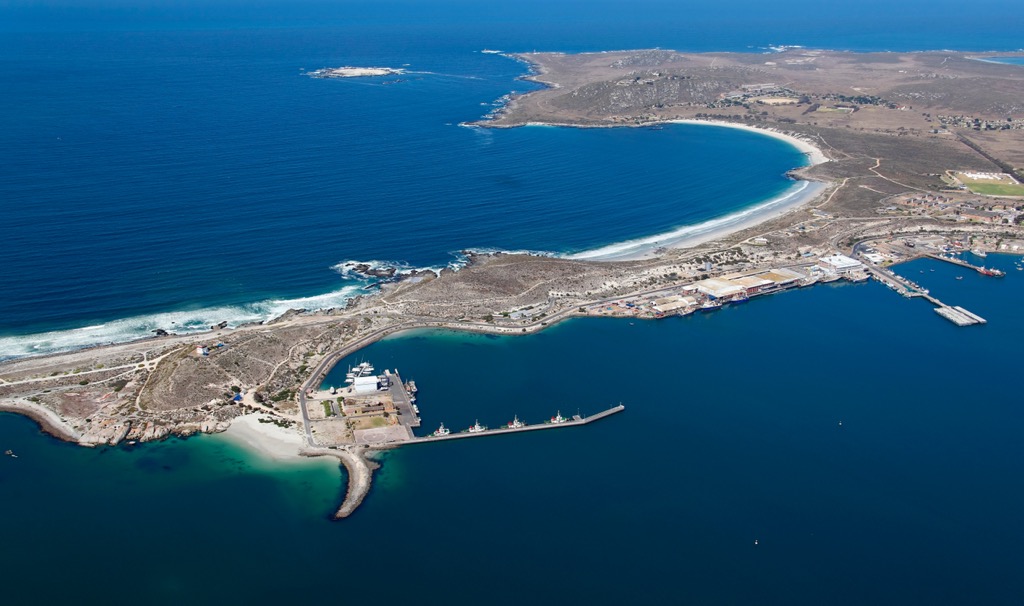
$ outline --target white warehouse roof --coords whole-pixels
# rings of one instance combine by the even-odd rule
[[[854,259],[840,254],[835,254],[826,257],[822,257],[821,261],[838,270],[846,270],[859,268],[863,265]]]

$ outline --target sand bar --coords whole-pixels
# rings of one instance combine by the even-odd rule
[[[304,445],[302,437],[298,431],[281,427],[272,423],[260,422],[259,419],[271,419],[269,415],[258,413],[254,413],[241,416],[233,419],[229,428],[224,432],[224,436],[231,441],[253,451],[266,458],[278,461],[293,460],[300,460],[300,451]]]

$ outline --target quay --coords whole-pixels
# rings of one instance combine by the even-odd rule
[[[509,434],[528,431],[533,431],[581,426],[600,420],[625,410],[624,405],[620,404],[606,410],[586,417],[575,415],[570,419],[560,423],[546,423],[527,425],[520,427],[503,427],[475,432],[452,433],[447,435],[415,437],[402,443],[407,444],[424,443],[458,439]]]
[[[944,306],[935,308],[936,313],[949,320],[958,326],[967,326],[977,324],[984,324],[988,322],[985,319],[959,306]]]
[[[886,269],[870,264],[864,264],[868,271],[878,280],[905,297],[912,298],[923,298],[936,306],[935,312],[960,327],[988,323],[985,319],[959,306],[951,306],[944,303],[914,283]],[[959,264],[958,260],[951,260],[936,255],[934,258]],[[974,268],[964,261],[963,265]]]
[[[990,269],[983,266],[976,266],[962,259],[956,257],[941,255],[934,253],[924,253],[924,256],[935,260],[952,264],[970,269],[984,275],[995,277],[1003,277],[1005,273],[996,269]]]
[[[398,412],[401,424],[411,428],[420,426],[421,420],[413,407],[412,401],[405,385],[402,381],[397,369],[392,372],[384,369],[384,376],[387,377],[394,405]]]

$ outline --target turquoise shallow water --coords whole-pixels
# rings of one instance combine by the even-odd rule
[[[480,421],[494,426],[516,415],[535,422],[554,412],[590,411],[623,401],[626,412],[587,427],[404,448],[387,454],[369,498],[352,518],[335,524],[327,520],[338,494],[339,477],[332,466],[254,473],[244,455],[211,437],[169,442],[128,451],[88,451],[55,443],[15,416],[0,416],[0,446],[12,445],[21,457],[0,459],[0,522],[6,541],[2,568],[25,581],[7,585],[13,603],[24,603],[59,561],[63,583],[51,589],[55,599],[73,597],[114,569],[122,596],[145,594],[166,602],[188,595],[193,602],[292,599],[298,590],[312,599],[335,599],[340,585],[351,600],[393,602],[443,597],[449,603],[601,603],[643,602],[800,604],[1015,603],[1024,592],[1021,523],[1024,413],[1014,386],[1023,327],[1017,308],[1024,282],[1011,257],[990,255],[988,263],[1010,270],[1003,280],[990,279],[930,261],[902,265],[898,271],[990,320],[987,326],[957,329],[920,301],[904,300],[878,284],[820,286],[764,298],[711,314],[651,322],[576,319],[530,337],[495,338],[418,332],[377,343],[358,355],[417,380],[426,430],[441,420],[456,428]],[[94,546],[92,558],[78,557],[83,544]]]
[[[988,326],[958,330],[918,301],[904,301],[877,284],[814,287],[702,316],[658,322],[572,321],[530,338],[504,339],[433,333],[390,338],[359,355],[419,381],[425,424],[499,423],[626,403],[627,412],[586,427],[390,451],[363,508],[345,522],[328,522],[345,479],[331,462],[271,466],[215,436],[132,448],[85,450],[44,437],[27,419],[0,414],[0,448],[20,455],[0,458],[0,567],[4,604],[92,602],[168,604],[322,602],[820,604],[1019,604],[1024,593],[1022,412],[1015,380],[1020,370],[1022,276],[1005,256],[986,260],[1011,271],[1001,282],[925,261],[900,268],[944,299],[988,317]],[[201,325],[231,317],[260,317],[298,301],[327,306],[349,294],[332,265],[363,256],[421,264],[447,263],[450,250],[473,245],[572,251],[677,224],[686,209],[672,193],[701,187],[702,213],[722,209],[719,191],[676,170],[691,159],[743,161],[750,184],[781,183],[791,151],[760,139],[693,140],[709,131],[511,132],[489,137],[454,125],[488,111],[509,89],[526,90],[521,65],[478,53],[479,49],[584,51],[658,46],[693,51],[749,51],[780,43],[856,50],[1011,49],[1020,47],[1021,13],[1005,1],[902,3],[742,2],[703,4],[589,2],[583,13],[576,2],[259,2],[87,3],[13,1],[0,6],[0,70],[7,94],[0,96],[0,261],[4,267],[0,338],[57,330],[44,347],[67,345],[76,326],[103,325],[78,341],[123,339],[171,321]],[[402,65],[429,72],[396,87],[308,80],[298,70],[346,63]],[[420,222],[414,238],[345,237],[371,213],[409,209]],[[609,176],[621,188],[598,200],[604,208],[671,208],[673,213],[601,221],[592,195]],[[0,357],[34,345],[25,339],[5,343]],[[558,189],[568,168],[581,190]],[[767,145],[744,161],[739,148]],[[474,221],[454,222],[453,211],[473,213]]]

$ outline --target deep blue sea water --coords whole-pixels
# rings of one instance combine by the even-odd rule
[[[772,198],[791,185],[782,174],[803,160],[784,144],[750,134],[703,127],[676,127],[658,131],[534,129],[491,132],[458,127],[487,113],[503,94],[533,87],[519,80],[526,67],[505,58],[478,53],[480,49],[580,51],[661,46],[687,50],[758,50],[777,43],[871,51],[950,47],[981,50],[1018,48],[1019,18],[982,19],[984,1],[972,13],[948,20],[941,2],[911,16],[877,2],[823,10],[806,2],[788,2],[785,10],[743,0],[731,9],[660,2],[523,2],[512,5],[462,2],[259,2],[152,2],[13,2],[0,6],[0,81],[8,92],[0,97],[0,254],[6,285],[0,301],[0,358],[138,337],[156,328],[194,330],[225,319],[233,323],[269,318],[291,307],[339,306],[363,284],[335,270],[341,262],[376,260],[437,268],[458,261],[457,250],[481,248],[575,252],[696,223]],[[324,81],[305,78],[301,71],[342,64],[404,66],[415,72],[395,85],[382,80]],[[986,22],[984,35],[970,28],[973,19]]]
[[[1016,382],[1024,326],[1018,314],[1024,279],[1007,257],[991,255],[985,262],[1010,270],[998,281],[925,260],[898,269],[945,300],[987,317],[987,326],[958,329],[917,301],[904,300],[877,284],[820,286],[761,299],[708,315],[648,322],[576,320],[524,339],[419,333],[386,340],[357,355],[418,380],[425,428],[538,419],[625,403],[627,412],[584,428],[431,445],[388,453],[364,507],[344,523],[327,522],[342,486],[333,464],[269,465],[214,436],[121,449],[81,449],[44,436],[25,418],[0,414],[0,448],[20,455],[0,458],[0,567],[5,605],[53,602],[157,603],[322,602],[821,604],[1018,604],[1024,599],[1022,410]],[[585,131],[543,129],[485,132],[455,126],[484,114],[508,90],[526,90],[522,66],[479,49],[587,51],[643,47],[744,51],[779,43],[859,50],[1020,49],[1021,16],[1008,2],[866,2],[833,6],[801,1],[686,5],[673,2],[190,2],[13,2],[0,5],[0,345],[0,356],[99,338],[125,338],[152,324],[263,316],[306,297],[310,307],[343,300],[353,286],[330,268],[346,259],[377,259],[443,266],[455,250],[475,246],[572,252],[706,218],[778,193],[799,155],[772,140],[712,129]],[[417,74],[396,85],[310,80],[300,68],[408,63]],[[727,189],[704,177],[724,160],[746,168]]]
[[[381,341],[357,355],[418,381],[425,431],[441,421],[452,427],[506,422],[516,414],[528,421],[625,402],[627,411],[585,427],[408,447],[387,453],[371,494],[352,518],[334,524],[326,519],[341,491],[337,473],[329,463],[271,468],[213,435],[124,449],[88,450],[58,443],[21,418],[0,414],[0,447],[13,448],[20,458],[0,457],[0,528],[5,539],[0,566],[5,572],[5,603],[30,604],[42,585],[54,602],[106,590],[105,602],[208,603],[338,599],[362,603],[543,604],[695,603],[700,604],[1018,604],[1024,593],[1021,509],[1024,505],[1024,414],[1016,388],[1024,326],[1018,315],[1024,280],[1008,257],[989,256],[989,264],[1011,270],[1004,280],[989,279],[929,260],[898,267],[898,271],[990,320],[987,326],[956,328],[919,300],[904,300],[877,283],[820,286],[753,300],[715,313],[653,322],[597,319],[573,320],[536,335],[498,338],[446,333],[414,333]]]

